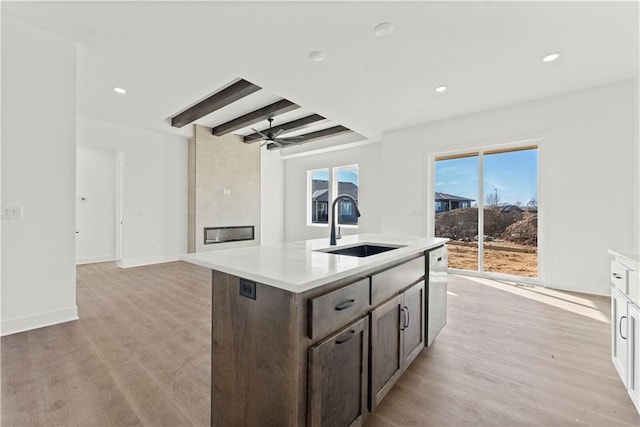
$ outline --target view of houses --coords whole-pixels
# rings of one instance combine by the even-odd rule
[[[329,194],[329,183],[327,180],[313,179],[311,191],[311,219],[313,224],[324,224],[328,223],[328,215],[330,207],[328,206]],[[347,225],[357,225],[357,219],[353,203],[347,200],[342,200],[339,204],[337,211],[338,213],[338,224]],[[339,181],[338,184],[337,194],[346,194],[352,196],[357,202],[358,198],[358,185],[352,182]]]

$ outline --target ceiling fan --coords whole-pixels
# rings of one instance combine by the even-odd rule
[[[286,138],[282,138],[278,137],[286,130],[284,129],[279,129],[274,135],[272,128],[273,117],[268,117],[269,124],[269,128],[266,132],[266,134],[253,128],[250,128],[262,137],[261,147],[269,143],[273,143],[280,147],[284,147],[284,146],[302,142],[303,136],[295,136]]]

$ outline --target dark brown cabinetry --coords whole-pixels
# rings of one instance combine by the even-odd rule
[[[301,293],[290,292],[276,287],[249,281],[230,274],[214,271],[212,293],[212,426],[242,425],[247,426],[271,425],[296,427],[311,426],[360,426],[406,368],[424,347],[425,325],[425,256],[417,254]],[[243,292],[244,287],[251,287],[251,293]]]
[[[403,363],[402,356],[402,334],[400,328],[402,301],[402,294],[398,296],[380,306],[371,312],[371,375],[370,382],[371,386],[370,409],[374,409],[401,375]]]
[[[402,328],[404,367],[405,369],[418,355],[424,346],[425,304],[425,288],[424,281],[413,286],[403,293],[404,304],[404,317],[406,321]]]
[[[363,318],[310,348],[309,353],[309,425],[313,427],[326,426],[356,426],[362,424],[367,412],[368,345],[369,341],[368,330],[368,318]]]
[[[425,289],[424,282],[421,281],[394,298],[378,307],[371,312],[371,337],[370,352],[371,356],[370,381],[370,410],[374,410],[404,371],[424,347],[424,325]]]

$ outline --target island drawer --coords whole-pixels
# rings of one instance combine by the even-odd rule
[[[371,277],[371,304],[375,306],[397,295],[412,284],[424,279],[425,273],[425,255],[419,257],[376,274]]]
[[[370,290],[370,279],[366,278],[336,290],[309,300],[309,319],[308,334],[309,338],[314,339],[324,336],[342,327],[348,322],[363,314],[369,308]]]

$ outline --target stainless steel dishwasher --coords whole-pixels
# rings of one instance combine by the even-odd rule
[[[427,308],[427,312],[425,329],[426,333],[426,345],[430,346],[446,323],[447,315],[447,249],[445,245],[428,252],[428,263],[427,300],[426,304]]]

